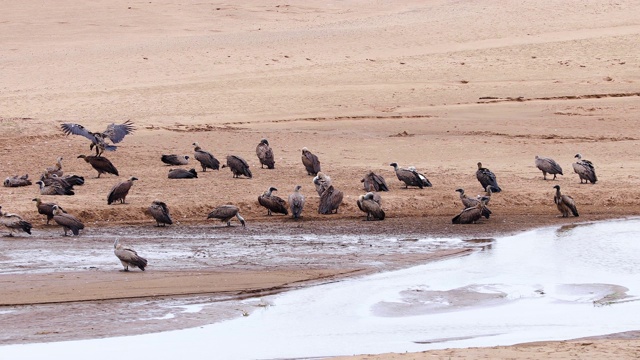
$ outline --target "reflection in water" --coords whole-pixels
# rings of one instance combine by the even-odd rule
[[[95,360],[112,358],[112,349],[117,348],[125,352],[145,353],[145,357],[183,357],[185,348],[196,353],[210,353],[224,359],[291,358],[392,352],[421,351],[437,348],[504,345],[534,341],[567,339],[640,329],[640,318],[631,315],[640,311],[640,283],[640,220],[633,219],[592,224],[562,229],[546,228],[488,242],[493,248],[466,256],[426,264],[421,266],[313,287],[261,299],[272,305],[257,309],[248,316],[198,328],[137,336],[58,343],[0,347],[0,352],[7,358],[22,358],[26,356],[61,357],[70,353],[81,353]]]

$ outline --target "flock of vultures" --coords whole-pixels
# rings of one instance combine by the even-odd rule
[[[104,132],[91,132],[80,124],[65,123],[60,126],[65,135],[79,135],[91,140],[90,150],[95,150],[95,155],[78,155],[98,172],[98,178],[103,174],[119,175],[118,171],[108,158],[102,155],[106,151],[115,151],[118,143],[135,130],[133,122],[127,121],[121,124],[109,124]],[[486,193],[470,198],[461,187],[457,189],[464,209],[451,220],[455,224],[474,224],[484,216],[488,220],[492,212],[488,207],[492,194],[501,192],[495,173],[478,162],[476,176]],[[321,171],[320,159],[305,147],[302,151],[301,160],[307,174],[314,177],[313,182],[319,198],[318,214],[337,213],[343,199],[343,192],[333,186],[330,177]],[[47,167],[37,183],[41,195],[74,195],[74,186],[82,186],[85,180],[82,176],[64,174],[61,156],[55,165]],[[385,220],[380,192],[390,191],[386,181],[380,174],[369,172],[361,181],[366,192],[357,199],[357,205],[366,215],[366,220]],[[278,189],[271,187],[258,197],[259,204],[267,209],[268,215],[277,214],[291,215],[295,220],[300,218],[305,205],[305,196],[300,192],[301,186],[297,185],[286,201],[273,193]],[[202,149],[198,143],[193,143],[195,160],[199,161],[203,172],[229,167],[234,177],[253,177],[248,164],[241,156],[231,155],[226,157],[226,164],[222,164],[209,152]],[[43,201],[37,196],[34,201],[39,214],[46,215],[48,225],[51,220],[63,228],[65,237],[69,231],[76,236],[84,227],[83,223],[56,203]],[[430,181],[413,167],[401,168],[396,162],[389,164],[394,168],[397,178],[405,184],[406,188],[410,186],[421,188],[433,186]],[[123,264],[125,272],[130,267],[144,269],[147,262],[132,249],[121,244],[116,240],[113,251]],[[13,231],[21,231],[30,234],[32,225],[18,215],[4,212],[0,205],[0,223],[9,229],[9,236],[13,236]],[[229,226],[234,217],[245,227],[245,221],[236,205],[223,205],[214,209],[208,214],[208,218],[218,219]],[[561,193],[560,186],[556,184],[554,201],[563,217],[579,216],[573,197]],[[578,154],[572,166],[582,182],[596,183],[597,179],[593,164]],[[132,177],[116,184],[107,195],[107,204],[125,203],[127,195],[137,178]],[[146,209],[160,227],[173,223],[168,206],[164,202],[156,200]],[[262,168],[275,169],[274,153],[267,139],[262,139],[255,149]],[[564,174],[559,164],[553,159],[535,156],[535,166],[542,171],[545,181],[549,173],[555,181],[557,174]],[[168,179],[187,179],[199,177],[196,169],[175,168],[169,171]],[[161,156],[161,162],[174,166],[188,165],[190,157],[186,155],[166,154]],[[7,177],[4,187],[30,186],[32,182],[27,175]]]

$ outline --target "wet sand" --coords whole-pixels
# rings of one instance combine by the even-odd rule
[[[274,2],[248,2],[241,5],[99,2],[84,5],[65,1],[54,6],[28,1],[7,4],[0,30],[3,83],[0,101],[0,173],[3,177],[28,173],[34,180],[61,155],[65,173],[85,176],[86,182],[72,197],[43,196],[45,201],[55,201],[87,224],[80,238],[63,238],[57,226],[45,226],[31,199],[39,194],[35,186],[0,189],[1,210],[19,214],[34,224],[34,235],[0,239],[3,260],[31,241],[64,253],[77,244],[94,249],[96,256],[111,256],[114,233],[146,250],[156,245],[170,247],[171,241],[153,239],[165,229],[155,228],[145,210],[155,198],[168,203],[177,229],[200,226],[212,241],[243,231],[268,235],[310,233],[333,237],[343,234],[487,238],[538,227],[636,215],[640,214],[638,102],[638,60],[636,51],[640,29],[635,2],[589,2],[579,11],[563,1],[463,5],[409,1],[391,5],[356,1],[341,3],[307,2],[284,5]],[[62,276],[50,269],[38,274],[0,274],[3,291],[15,297],[5,303],[49,302],[55,312],[57,301],[85,308],[112,302],[124,278],[141,275],[158,285],[130,295],[141,302],[157,296],[163,301],[187,293],[209,296],[284,287],[288,284],[352,275],[352,271],[380,271],[438,258],[436,250],[410,256],[399,251],[372,267],[375,250],[361,261],[354,255],[348,265],[317,248],[312,263],[304,256],[282,265],[276,256],[262,263],[243,258],[202,265],[185,258],[188,270],[151,263],[148,272],[125,274],[115,258],[112,267],[66,270]],[[59,124],[73,121],[95,131],[131,118],[138,129],[122,141],[117,152],[106,153],[122,175],[98,175],[78,155],[91,153],[87,138],[62,135]],[[227,154],[241,155],[251,164],[253,179],[234,179],[228,170],[200,172],[197,180],[169,180],[160,156],[169,153],[192,155],[194,141],[223,161]],[[482,191],[474,175],[478,160],[495,172],[504,191],[491,199],[492,218],[471,226],[452,225],[449,220],[462,209],[454,189],[461,187],[474,196]],[[346,195],[337,215],[317,215],[318,196],[299,159],[302,146],[319,155],[323,170]],[[387,220],[367,223],[354,201],[364,192],[360,180],[369,170],[383,175],[392,190],[382,194]],[[298,183],[308,199],[301,222],[282,216],[268,216],[256,198],[272,185],[284,199]],[[36,313],[9,342],[42,341],[101,334],[88,331],[90,324],[59,333],[62,325]],[[235,203],[247,221],[247,228],[222,228],[219,222],[205,221],[207,213],[217,205]],[[586,346],[576,343],[546,344],[541,351],[601,351],[637,351],[637,343],[627,340]],[[435,186],[427,189],[404,189],[388,164],[417,167]],[[577,200],[580,218],[560,219],[552,199],[555,183]],[[581,185],[571,166],[577,152],[595,163],[599,179],[596,185]],[[106,195],[114,184],[130,176],[139,177],[124,205],[106,205]],[[534,155],[550,156],[562,165],[565,175],[547,182],[533,165]],[[261,138],[268,138],[277,158],[275,170],[260,169],[254,150]],[[55,287],[50,279],[57,276],[71,291],[33,292],[37,284]],[[140,228],[148,236],[142,243],[123,233],[122,229]],[[498,348],[493,356],[527,357],[510,348]],[[237,316],[237,310],[226,309],[223,316]],[[115,317],[110,328],[117,329],[122,318]],[[210,284],[213,278],[232,285]],[[25,273],[39,266],[25,264]]]

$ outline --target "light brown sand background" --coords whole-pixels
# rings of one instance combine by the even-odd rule
[[[476,232],[480,237],[498,225],[503,232],[576,221],[556,218],[552,185],[558,184],[577,200],[581,221],[640,214],[639,114],[640,75],[640,1],[428,1],[377,2],[367,1],[246,1],[241,4],[188,2],[60,1],[2,1],[0,20],[0,176],[27,173],[33,178],[62,155],[64,171],[85,176],[88,182],[73,197],[52,198],[91,226],[150,223],[143,211],[154,198],[166,201],[178,223],[201,223],[212,208],[225,202],[239,205],[249,225],[265,223],[300,227],[284,217],[268,218],[255,200],[268,186],[276,186],[283,198],[299,183],[307,197],[303,227],[325,229],[333,221],[362,220],[354,201],[363,191],[359,181],[369,169],[384,175],[393,191],[381,195],[389,219],[401,224],[403,218],[417,220],[428,230],[439,234]],[[121,172],[119,178],[108,175],[94,181],[96,173],[76,155],[89,154],[88,141],[80,136],[65,137],[58,128],[62,122],[77,122],[94,131],[129,118],[138,126],[135,133],[125,138],[117,152],[106,154]],[[159,156],[164,153],[192,154],[194,140],[222,160],[228,153],[243,156],[252,166],[254,179],[232,179],[230,171],[200,173],[198,180],[168,180]],[[474,174],[478,160],[494,171],[504,191],[492,200],[493,219],[470,229],[450,226],[450,218],[461,209],[454,188],[463,187],[474,196],[481,191]],[[300,161],[300,149],[305,146],[316,153],[336,186],[346,193],[339,215],[318,216],[315,190]],[[2,210],[18,213],[42,229],[43,220],[34,212],[35,186],[0,190]],[[434,188],[404,191],[387,164],[414,165],[432,181]],[[577,152],[595,163],[600,181],[595,185],[580,185],[570,166]],[[139,177],[124,205],[107,206],[105,196],[114,183],[132,175]],[[566,173],[556,182],[545,181],[533,164],[534,155],[554,157]],[[262,137],[268,138],[276,155],[276,170],[260,169],[254,148]],[[602,346],[638,352],[638,342],[598,343]],[[487,349],[492,357],[528,358],[501,348]],[[554,351],[565,345],[547,344],[544,351]],[[463,349],[445,356],[467,356]],[[581,351],[592,347],[572,344]]]

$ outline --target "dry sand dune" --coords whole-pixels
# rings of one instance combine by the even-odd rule
[[[266,223],[294,227],[285,217],[268,217],[256,198],[270,186],[276,186],[284,199],[298,183],[308,197],[303,226],[325,232],[337,218],[340,230],[349,232],[349,222],[363,219],[354,201],[363,191],[360,179],[370,170],[383,174],[392,190],[382,195],[387,216],[400,229],[442,234],[483,235],[497,232],[506,233],[534,227],[640,214],[639,105],[640,61],[636,47],[640,38],[640,1],[504,1],[498,2],[408,1],[383,3],[368,1],[248,1],[241,4],[184,2],[62,1],[51,3],[32,1],[4,1],[0,24],[2,82],[0,94],[0,176],[28,173],[34,179],[61,155],[65,172],[85,176],[87,181],[74,196],[52,198],[92,227],[151,222],[143,210],[155,199],[166,200],[179,224],[201,224],[212,207],[226,203],[238,204],[250,227]],[[173,153],[191,155],[195,141],[223,161],[227,154],[241,155],[251,164],[254,179],[234,179],[227,169],[203,173],[195,180],[169,180],[160,154]],[[138,129],[125,138],[116,152],[106,153],[122,176],[98,175],[77,155],[90,153],[88,139],[61,134],[60,123],[75,122],[95,131],[130,118]],[[478,160],[495,172],[504,191],[492,200],[492,220],[473,227],[452,227],[449,219],[460,210],[457,186],[474,195],[482,191],[474,175]],[[562,351],[567,346],[580,351],[576,356],[597,357],[609,351],[619,358],[637,355],[637,341],[596,342],[599,353],[582,343],[544,344],[532,354],[517,347],[443,352],[433,357],[496,357],[531,358],[543,351]],[[320,157],[323,169],[346,195],[338,215],[325,216],[316,214],[318,200],[310,178],[301,166],[300,149],[306,146]],[[42,231],[44,220],[34,211],[35,186],[0,190],[2,210],[21,214]],[[388,163],[417,167],[435,185],[427,190],[403,189]],[[555,183],[577,200],[580,219],[558,219],[552,198]],[[596,185],[581,185],[570,167],[577,152],[596,164],[599,180]],[[133,175],[139,178],[123,205],[107,206],[106,194],[115,183]],[[533,164],[535,154],[555,158],[565,172],[557,181],[545,181]],[[254,150],[261,138],[268,138],[276,157],[276,170],[260,169]]]

